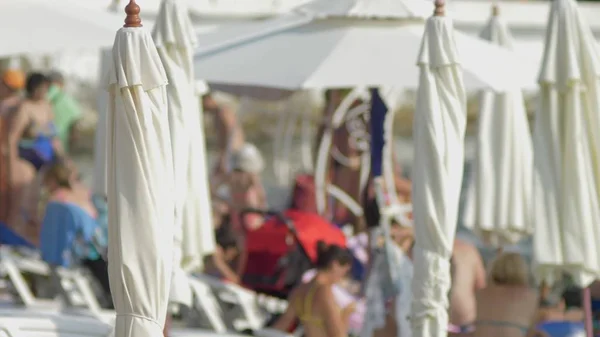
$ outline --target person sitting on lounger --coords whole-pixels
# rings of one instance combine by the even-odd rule
[[[97,237],[102,235],[98,221],[98,211],[91,199],[91,194],[84,185],[75,180],[72,171],[65,165],[61,163],[55,163],[48,167],[43,178],[43,183],[49,197],[48,203],[45,209],[40,238],[40,247],[43,259],[52,265],[63,266],[69,266],[78,261],[88,268],[101,286],[105,293],[106,297],[110,297],[110,288],[108,278],[107,264],[99,251],[100,247],[95,244]],[[107,306],[112,306],[112,303],[107,303]]]
[[[344,337],[348,335],[348,323],[350,315],[356,310],[354,301],[342,309],[336,303],[332,287],[346,276],[350,270],[352,261],[352,254],[346,249],[336,245],[328,245],[321,241],[318,244],[318,255],[316,264],[317,273],[312,281],[301,285],[292,291],[288,301],[289,304],[285,312],[275,323],[273,327],[281,331],[287,331],[292,326],[296,319],[299,319],[304,328],[306,337]]]
[[[533,330],[538,309],[538,291],[529,287],[527,265],[519,253],[501,253],[492,264],[487,287],[477,292],[477,317],[475,323],[475,332],[469,336],[478,337],[516,337],[535,336],[537,332]]]
[[[227,226],[223,226],[216,230],[215,234],[217,246],[215,252],[207,258],[205,265],[205,273],[236,284],[240,282],[240,276],[233,270],[233,265],[240,255],[239,239]]]

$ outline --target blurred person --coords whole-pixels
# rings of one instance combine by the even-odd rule
[[[364,209],[366,222],[370,230],[371,241],[370,271],[365,287],[365,293],[367,297],[368,311],[361,335],[372,335],[376,337],[386,337],[390,336],[407,337],[413,336],[408,318],[411,312],[413,267],[412,260],[412,252],[414,245],[414,231],[412,227],[402,225],[393,220],[390,224],[390,241],[386,242],[383,230],[380,225],[380,211],[376,200],[373,198],[366,201]]]
[[[63,154],[62,147],[56,137],[56,130],[53,120],[52,106],[47,99],[50,80],[44,75],[40,73],[32,73],[27,77],[26,86],[26,96],[15,116],[9,134],[9,142],[10,150],[15,158],[17,150],[19,156],[28,161],[38,170],[44,165],[52,162]]]
[[[206,258],[205,273],[227,281],[232,283],[239,284],[241,280],[241,276],[234,271],[233,266],[240,255],[240,251],[241,251],[238,237],[225,226],[215,231],[217,247],[214,253]]]
[[[81,262],[91,273],[101,286],[104,292],[103,300],[110,297],[110,289],[108,275],[107,264],[101,253],[102,248],[97,245],[98,242],[106,242],[106,238],[98,223],[99,214],[92,200],[90,191],[80,182],[74,179],[72,171],[64,163],[54,163],[45,170],[43,178],[43,185],[49,197],[47,206],[44,211],[44,217],[42,225],[42,234],[49,230],[55,230],[60,227],[71,231],[74,225],[76,232],[72,244],[73,257]],[[54,248],[59,242],[43,243],[49,238],[43,238],[40,246],[43,257],[45,252],[52,257]],[[69,214],[68,218],[73,224],[63,224],[66,220],[62,210],[68,210]],[[68,206],[65,208],[57,208],[58,205]],[[112,302],[107,305],[112,308]]]
[[[28,192],[35,179],[35,168],[28,162],[20,158],[16,149],[11,141],[11,132],[14,128],[15,120],[23,99],[20,93],[25,86],[26,78],[24,73],[19,70],[12,69],[4,72],[0,79],[0,122],[2,126],[0,145],[0,152],[2,156],[0,160],[0,165],[6,165],[5,170],[7,179],[6,186],[1,186],[2,196],[0,194],[2,219],[10,228],[31,242],[37,242],[36,230],[32,231],[31,227],[23,216],[21,211],[23,206],[27,201]]]
[[[557,294],[549,294],[540,300],[540,306],[538,322],[568,321],[573,322],[582,322],[584,318],[584,314],[582,308],[582,290],[578,288],[566,288],[559,297]]]
[[[212,211],[212,217],[214,225],[214,230],[218,230],[226,224],[230,222],[229,206],[227,202],[217,197],[212,197],[212,203],[211,207]]]
[[[348,324],[350,315],[355,311],[355,303],[353,302],[342,308],[337,305],[334,295],[333,286],[342,280],[350,270],[352,261],[352,256],[348,250],[336,245],[328,245],[320,240],[317,247],[318,255],[316,264],[317,272],[312,281],[300,285],[293,290],[288,299],[289,304],[283,315],[278,318],[272,327],[281,331],[288,331],[298,318],[304,328],[305,337],[344,337],[348,335]]]
[[[82,112],[76,100],[64,90],[65,80],[61,73],[54,71],[48,75],[51,84],[48,91],[48,98],[52,106],[54,114],[54,123],[56,126],[56,134],[60,141],[63,148],[66,153],[79,138],[78,123],[81,117]]]
[[[20,92],[25,86],[25,74],[19,70],[11,69],[13,70],[8,70],[3,73],[0,79],[0,118],[4,117],[8,118],[10,114],[16,113],[21,103],[22,99]]]
[[[228,175],[226,182],[228,186],[230,199],[229,212],[230,228],[239,237],[241,253],[236,262],[236,273],[241,276],[245,269],[247,261],[247,253],[245,249],[245,233],[248,231],[253,231],[261,227],[264,222],[264,216],[261,214],[253,213],[243,214],[243,210],[250,209],[267,210],[266,194],[261,180],[260,175],[264,168],[264,161],[258,149],[252,144],[247,143],[232,156],[232,167],[233,171]]]
[[[517,253],[510,253],[506,252],[499,255],[492,264],[487,286],[478,292],[476,298],[477,312],[473,337],[517,337],[534,336],[538,334],[534,327],[539,305],[539,297],[537,291],[529,287],[529,278],[527,262]]]
[[[213,116],[214,127],[217,132],[218,151],[217,162],[214,172],[215,177],[221,178],[227,173],[229,173],[229,167],[232,154],[239,152],[245,143],[245,137],[241,125],[239,125],[236,113],[228,107],[218,104],[214,99],[211,93],[202,96],[203,110]]]
[[[247,230],[256,230],[263,224],[264,220],[263,216],[259,214],[247,214],[242,219],[242,212],[246,209],[252,209],[267,210],[267,205],[266,194],[261,180],[260,175],[264,169],[264,162],[262,156],[257,148],[250,143],[246,143],[233,155],[232,166],[233,171],[229,174],[228,183],[231,202],[230,209],[233,224],[236,229]]]
[[[472,244],[455,238],[452,257],[454,267],[454,271],[452,275],[453,282],[453,286],[450,293],[450,307],[449,318],[451,325],[459,329],[455,330],[465,332],[472,330],[472,325],[476,318],[477,309],[476,306],[476,292],[486,287],[486,271],[480,254],[477,248]]]

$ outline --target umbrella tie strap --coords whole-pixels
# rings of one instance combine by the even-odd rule
[[[440,254],[421,249],[417,244],[414,251],[414,275],[412,287],[413,295],[411,321],[414,328],[422,326],[432,319],[439,320],[445,330],[448,320],[448,314],[447,310],[449,303],[449,299],[448,295],[451,283],[450,266],[450,258]]]
[[[163,327],[159,321],[153,318],[147,317],[142,315],[131,313],[127,314],[117,314],[116,317],[122,317],[120,318],[128,317],[145,320],[153,323],[160,327],[160,329],[163,329]]]

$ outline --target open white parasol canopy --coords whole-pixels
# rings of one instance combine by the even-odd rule
[[[540,280],[552,281],[553,276],[558,273],[569,272],[580,286],[584,287],[600,277],[600,252],[597,244],[600,240],[600,207],[599,199],[600,169],[598,160],[600,151],[600,85],[600,52],[590,29],[573,0],[553,0],[548,22],[543,61],[539,77],[541,100],[536,116],[533,141],[534,151],[534,252],[535,271]]]
[[[2,0],[0,4],[0,21],[5,29],[0,30],[0,40],[3,44],[0,48],[0,57],[25,54],[48,53],[72,49],[93,49],[111,46],[114,39],[114,28],[122,22],[122,18],[102,11],[92,11],[80,5],[78,1],[68,0],[47,1],[43,0]]]
[[[383,20],[332,15],[323,9],[337,4],[331,1],[317,1],[295,13],[297,18],[306,17],[307,22],[216,48],[200,50],[195,54],[196,76],[212,84],[250,86],[291,90],[374,86],[417,87],[418,71],[411,63],[418,53],[425,22],[417,17]],[[465,83],[469,89],[490,88],[501,90],[522,86],[529,87],[534,83],[534,78],[521,78],[521,74],[527,74],[531,72],[505,72],[507,68],[517,69],[529,66],[518,61],[513,53],[485,41],[455,32],[457,46],[461,52],[462,65],[465,73]]]
[[[444,2],[437,0],[435,15],[427,20],[420,53],[418,59],[420,74],[413,129],[415,148],[413,183],[413,209],[415,236],[414,261],[414,278],[412,284],[413,301],[411,317],[414,337],[438,337],[447,336],[448,316],[448,292],[451,284],[450,263],[456,229],[459,198],[463,173],[464,151],[464,137],[466,125],[466,95],[451,19],[444,17]]]
[[[196,35],[188,13],[187,5],[184,0],[163,0],[153,35],[170,83],[167,88],[174,158],[176,186],[179,205],[177,215],[178,226],[182,229],[180,235],[175,235],[181,245],[181,257],[180,266],[187,271],[199,269],[203,263],[203,257],[214,252],[215,244],[208,179],[205,138],[201,115],[201,110],[196,93],[192,58],[193,50],[197,43]]]
[[[431,10],[429,2],[421,0],[351,0],[321,1],[317,0],[298,7],[297,11],[325,18],[359,18],[382,19],[418,19],[425,20],[430,14]]]
[[[465,226],[473,230],[487,241],[496,245],[515,243],[524,236],[531,233],[531,208],[533,155],[531,135],[522,92],[518,87],[503,93],[485,91],[481,93],[478,121],[477,148],[473,178],[468,191],[465,221]],[[499,8],[495,4],[492,9],[492,15],[481,33],[481,37],[508,49],[513,48],[513,38],[505,22],[499,15]]]
[[[115,326],[115,337],[162,337],[168,301],[172,270],[174,225],[174,180],[167,110],[166,74],[151,36],[141,25],[138,6],[131,0],[126,9],[127,14],[126,25],[117,32],[112,52],[112,60],[106,81],[110,97],[107,118],[108,132],[107,136],[109,236],[108,265],[112,296],[117,314]]]

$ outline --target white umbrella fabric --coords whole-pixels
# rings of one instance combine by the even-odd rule
[[[100,88],[98,94],[96,103],[98,119],[96,126],[94,144],[94,166],[92,186],[92,193],[95,195],[105,197],[107,196],[107,136],[108,128],[107,113],[109,98],[109,94],[104,88]],[[112,59],[112,49],[105,49],[100,51],[100,61],[99,74],[98,78],[103,78],[104,74],[108,72],[111,67]]]
[[[292,90],[373,86],[417,87],[418,71],[411,66],[411,59],[417,56],[424,25],[421,20],[378,20],[358,18],[319,18],[319,13],[304,14],[308,22],[233,44],[198,51],[195,55],[196,76],[206,80],[209,84],[251,86]],[[463,65],[465,72],[465,83],[469,89],[491,88],[499,90],[523,86],[527,87],[534,86],[534,78],[521,78],[521,74],[530,74],[518,68],[531,66],[517,61],[513,53],[485,41],[455,32],[458,49],[464,50]],[[505,71],[506,67],[514,67],[515,71],[509,73]]]
[[[351,17],[360,18],[383,19],[406,19],[404,20],[416,19],[425,20],[430,14],[431,10],[429,2],[418,0],[403,0],[399,1],[391,0],[338,0],[334,2],[328,1],[313,1],[307,4],[297,7],[297,11],[309,14],[316,14],[320,17],[330,17],[347,18]]]
[[[115,337],[162,337],[168,302],[172,271],[174,223],[174,180],[167,110],[167,78],[151,36],[141,25],[139,18],[139,6],[132,0],[126,8],[127,15],[126,25],[117,32],[113,48],[113,59],[106,80],[110,96],[107,118],[108,124],[108,184],[109,237],[108,264],[110,285],[117,315],[115,326]]]
[[[163,0],[153,35],[156,45],[169,79],[168,93],[169,111],[174,160],[176,185],[178,202],[176,215],[177,219],[176,244],[180,259],[177,263],[182,268],[189,271],[199,269],[202,265],[203,256],[213,253],[216,247],[214,238],[210,197],[209,192],[205,140],[200,108],[196,92],[192,58],[192,53],[197,42],[195,32],[189,16],[186,2],[182,0]]]
[[[178,10],[176,0],[165,0],[161,4],[153,32],[153,37],[160,57],[168,78],[167,95],[169,126],[171,141],[172,160],[175,180],[175,210],[173,256],[173,273],[169,300],[173,303],[180,303],[190,307],[192,303],[192,292],[186,275],[181,266],[183,257],[182,242],[184,236],[183,221],[183,209],[188,196],[188,183],[189,149],[191,145],[189,131],[186,126],[186,114],[194,113],[193,108],[193,89],[185,75],[185,70],[180,66],[183,51],[194,42],[189,40],[188,27],[180,21],[186,17],[187,13]]]
[[[531,210],[533,153],[531,136],[522,92],[518,87],[503,93],[496,93],[489,91],[482,92],[481,96],[478,120],[477,149],[475,160],[475,167],[467,201],[465,226],[497,245],[516,242],[531,232]],[[505,48],[513,50],[513,38],[505,22],[498,14],[498,7],[494,5],[492,14],[480,37]]]
[[[111,46],[114,39],[114,28],[122,23],[122,18],[103,11],[93,11],[80,5],[79,1],[67,0],[46,1],[42,0],[2,0],[0,4],[0,21],[4,27],[10,28],[0,30],[0,40],[2,44],[0,51],[0,57],[25,54],[48,53],[71,49],[94,49]]]
[[[449,18],[444,17],[444,2],[436,1],[435,15],[427,20],[421,51],[418,60],[420,75],[416,104],[413,130],[414,138],[413,210],[415,234],[414,263],[414,277],[412,285],[413,300],[411,317],[414,337],[438,337],[447,336],[448,318],[448,292],[451,284],[450,261],[456,229],[459,198],[462,180],[464,156],[464,136],[466,124],[466,97],[461,67],[453,34],[453,25]]]
[[[534,151],[534,218],[535,223],[534,250],[535,271],[540,280],[551,282],[556,273],[569,272],[580,287],[584,287],[600,277],[600,252],[597,244],[600,240],[599,188],[600,180],[599,159],[600,143],[600,103],[600,52],[590,29],[573,0],[555,0],[552,4],[548,22],[543,61],[539,79],[541,94],[539,109],[536,115],[533,139]]]

